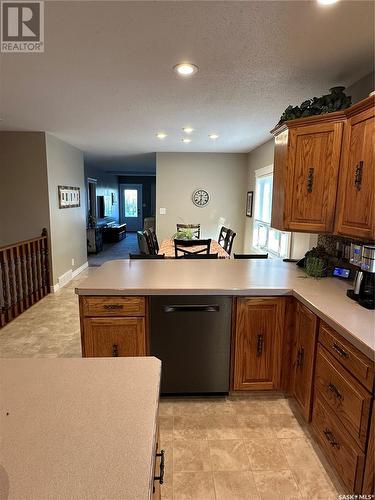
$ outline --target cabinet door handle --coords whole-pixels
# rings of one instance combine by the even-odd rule
[[[331,382],[330,382],[327,387],[336,397],[337,399],[342,400],[343,398],[342,394],[339,391],[335,385]]]
[[[331,446],[336,447],[339,449],[340,447],[340,443],[336,441],[336,439],[333,433],[327,428],[323,431],[324,433],[326,438],[330,444]]]
[[[123,309],[124,306],[120,304],[106,304],[102,307],[106,310],[118,310]]]
[[[262,355],[263,351],[263,347],[264,341],[262,333],[257,336],[257,347],[256,356],[259,357]]]
[[[364,163],[365,162],[361,161],[357,165],[355,169],[354,181],[354,185],[358,191],[361,189],[362,181],[363,169]]]
[[[348,353],[340,347],[337,343],[333,343],[332,348],[334,350],[341,356],[339,357],[347,358],[349,357]]]
[[[159,476],[156,476],[155,475],[154,480],[159,481],[160,484],[163,484],[164,480],[165,464],[165,451],[161,449],[160,453],[156,453],[156,457],[161,457],[160,464],[160,471]]]
[[[296,365],[298,368],[300,365],[300,353],[301,349],[299,348],[297,352]]]
[[[119,356],[118,351],[118,346],[117,344],[113,344],[112,349],[112,357],[117,357]]]
[[[312,167],[310,167],[308,171],[307,180],[307,192],[311,193],[313,191],[314,173],[314,168]]]

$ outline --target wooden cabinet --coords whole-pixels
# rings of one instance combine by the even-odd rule
[[[369,438],[367,451],[366,458],[364,476],[362,490],[362,495],[373,495],[375,498],[375,404],[373,401],[372,410],[372,417],[369,434]]]
[[[293,353],[292,393],[299,404],[304,418],[308,421],[310,420],[312,399],[313,377],[317,338],[318,317],[298,301],[296,308],[295,339]]]
[[[233,390],[262,390],[279,389],[280,383],[282,348],[282,341],[284,318],[285,302],[284,298],[238,298],[236,308],[236,322],[234,340],[234,367]]]
[[[97,296],[93,297],[85,296],[80,296],[81,334],[83,357],[110,357],[143,356],[147,355],[146,330],[146,303],[144,297],[125,297]]]
[[[375,115],[374,98],[369,98],[353,108],[345,127],[343,143],[336,216],[336,222],[335,233],[370,240],[375,240],[375,219],[374,196],[375,172]]]
[[[273,195],[271,226],[278,229],[294,231],[328,233],[333,232],[342,135],[344,119],[343,114],[335,114],[337,118],[327,122],[327,117],[292,121],[284,124],[275,131],[276,137],[275,146]]]

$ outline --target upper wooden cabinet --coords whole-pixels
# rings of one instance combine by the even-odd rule
[[[289,121],[284,123],[272,131],[275,136],[275,146],[272,215],[271,226],[281,230],[318,233],[335,233],[365,239],[375,239],[374,218],[374,145],[375,137],[374,106],[375,98],[371,97],[344,111]]]
[[[234,354],[234,381],[233,386],[234,390],[263,390],[278,389],[280,384],[282,349],[281,350],[284,322],[285,300],[281,298],[237,298],[237,305]]]
[[[335,230],[337,234],[373,240],[375,239],[374,189],[375,181],[375,152],[374,148],[375,138],[375,110],[373,101],[369,99],[354,107],[345,125],[337,204]]]

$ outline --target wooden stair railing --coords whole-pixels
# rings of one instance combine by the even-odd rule
[[[49,255],[47,230],[43,229],[41,236],[0,248],[0,328],[4,326],[46,295],[50,292],[50,278]]]

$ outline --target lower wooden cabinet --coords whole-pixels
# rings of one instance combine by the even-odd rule
[[[234,363],[233,390],[274,390],[280,388],[280,382],[282,351],[282,342],[285,308],[285,299],[277,297],[265,298],[238,298],[236,308],[236,322],[234,338]]]
[[[146,350],[145,319],[140,317],[92,317],[83,319],[83,334],[82,339],[83,355],[86,357],[109,357],[132,356],[146,356]]]
[[[299,404],[303,415],[306,420],[310,422],[311,414],[312,397],[313,383],[313,376],[315,360],[317,338],[318,322],[318,317],[302,304],[298,302],[296,309],[295,336],[292,365],[292,394]]]

